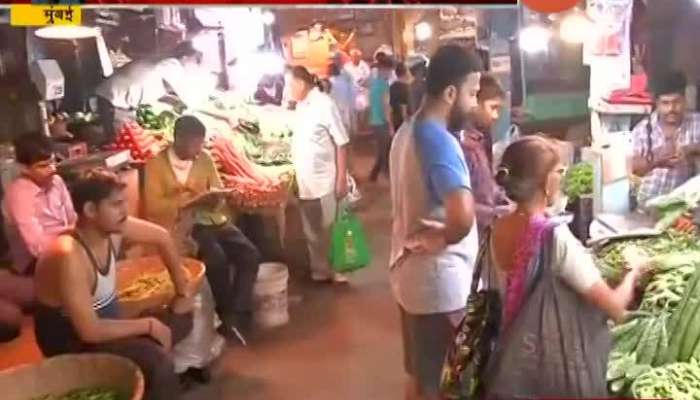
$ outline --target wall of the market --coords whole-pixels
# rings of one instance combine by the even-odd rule
[[[672,70],[681,70],[688,76],[689,81],[696,82],[700,81],[700,59],[697,55],[699,49],[698,40],[700,36],[700,4],[695,0],[685,0],[663,1],[653,0],[647,2],[648,30],[647,35],[649,43],[650,59],[650,74],[652,86],[662,76]]]
[[[357,30],[348,48],[359,48],[363,52],[366,59],[370,60],[376,49],[382,45],[389,45],[395,47],[395,33],[402,37],[396,27],[399,22],[395,16],[395,12],[391,10],[316,9],[311,12],[307,10],[290,9],[276,11],[277,30],[284,44],[288,47],[292,35],[300,30],[308,29],[313,23],[320,22],[334,33],[337,41],[343,43],[352,31]],[[310,58],[305,57],[295,59],[291,56],[290,63],[304,65],[320,74],[325,74],[325,69],[329,61],[317,53],[316,57]],[[400,53],[400,48],[394,50]],[[328,58],[332,54],[328,53]]]
[[[38,94],[28,78],[27,57],[25,42],[26,29],[14,27],[7,25],[0,25],[0,142],[7,142],[22,133],[39,128],[39,119],[37,103]]]

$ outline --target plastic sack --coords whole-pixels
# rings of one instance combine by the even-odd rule
[[[331,232],[331,236],[330,263],[334,271],[343,273],[357,270],[362,268],[369,264],[371,260],[371,255],[368,246],[364,230],[358,218],[348,211],[346,206],[339,204],[339,211]]]
[[[606,383],[607,360],[611,347],[611,339],[604,314],[566,284],[552,269],[553,239],[551,234],[545,237],[538,261],[537,279],[533,281],[532,291],[516,316],[498,339],[482,377],[484,399],[543,398],[606,398],[608,394]]]
[[[188,336],[173,348],[175,371],[179,374],[184,372],[191,368],[197,368],[201,369],[206,367],[216,358],[222,353],[225,345],[225,339],[216,332],[216,316],[213,296],[209,285],[205,278],[202,284],[200,291],[194,298],[193,326],[192,330]]]

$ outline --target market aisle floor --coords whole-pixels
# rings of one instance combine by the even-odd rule
[[[187,400],[395,400],[403,398],[403,370],[398,313],[388,285],[386,268],[390,242],[390,202],[388,185],[386,183],[363,189],[364,198],[359,214],[365,225],[374,255],[373,265],[351,277],[352,284],[345,288],[334,288],[302,283],[292,289],[290,304],[291,321],[288,326],[261,336],[247,348],[237,347],[228,349],[214,369],[214,383],[189,393]],[[366,176],[371,165],[368,149],[361,144],[354,159],[355,170],[360,178]]]

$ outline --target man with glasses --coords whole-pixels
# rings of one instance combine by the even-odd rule
[[[33,272],[37,258],[41,255],[54,238],[64,231],[73,227],[77,218],[70,195],[62,178],[56,174],[56,164],[50,139],[40,134],[31,133],[20,136],[15,142],[16,159],[21,168],[20,175],[8,186],[3,203],[5,227],[13,263],[11,271],[0,271],[0,341],[10,340],[19,335],[22,318],[22,310],[30,307],[34,300]]]
[[[39,134],[26,134],[18,138],[15,143],[16,160],[21,167],[20,175],[8,186],[3,206],[5,215],[7,236],[13,261],[13,267],[16,272],[24,275],[31,274],[36,260],[51,241],[62,232],[73,227],[77,219],[67,187],[63,180],[57,173],[52,143],[49,138]]]

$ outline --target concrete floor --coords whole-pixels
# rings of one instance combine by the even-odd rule
[[[215,365],[213,383],[188,393],[185,400],[371,400],[375,399],[390,400],[403,398],[404,381],[401,344],[397,307],[392,298],[387,280],[387,262],[390,243],[391,209],[387,182],[362,187],[363,199],[358,214],[364,223],[374,256],[371,266],[351,276],[351,284],[346,287],[332,287],[316,285],[297,279],[290,289],[290,324],[277,330],[262,333],[247,347],[230,347]],[[355,176],[365,177],[371,164],[369,145],[355,145],[354,166]]]

